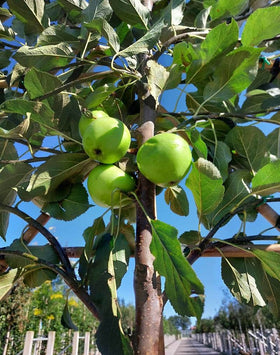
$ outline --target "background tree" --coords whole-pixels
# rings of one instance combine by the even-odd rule
[[[169,317],[169,318],[163,317],[163,322],[164,334],[174,335],[179,336],[177,335],[181,334],[180,330],[177,329],[171,319],[169,319],[172,317]]]
[[[0,326],[1,330],[0,341],[0,348],[3,354],[6,346],[7,351],[9,347],[13,347],[15,354],[21,350],[22,340],[23,333],[25,332],[25,328],[28,321],[28,316],[29,314],[28,309],[30,301],[31,293],[29,288],[23,285],[19,285],[22,287],[14,287],[11,291],[9,296],[10,297],[0,302]],[[7,341],[9,341],[10,346],[8,347]]]
[[[190,327],[191,323],[190,319],[188,317],[184,316],[185,317],[179,316],[172,316],[167,319],[177,328],[175,329],[177,329],[181,331],[183,330],[187,330]]]
[[[211,333],[216,331],[214,320],[211,318],[202,318],[200,322],[195,328],[195,332],[198,333]]]
[[[1,10],[1,62],[3,69],[1,76],[0,167],[0,234],[5,239],[10,213],[14,214],[30,225],[12,244],[2,249],[2,270],[9,264],[10,270],[1,277],[1,294],[6,294],[13,283],[21,276],[29,286],[34,287],[59,275],[100,322],[96,335],[98,347],[103,354],[128,354],[133,351],[140,354],[164,354],[162,312],[168,298],[178,315],[201,317],[203,310],[204,288],[190,266],[202,255],[222,255],[222,278],[236,299],[249,305],[261,307],[268,303],[275,314],[279,314],[279,249],[278,245],[268,248],[253,243],[260,240],[277,240],[277,236],[260,231],[252,234],[247,226],[260,213],[279,229],[279,216],[270,206],[279,199],[280,174],[279,147],[279,63],[277,59],[280,9],[278,2],[246,0],[165,1],[139,0],[64,0],[50,1],[9,0]],[[102,141],[102,150],[90,143],[94,151],[87,151],[88,144],[79,134],[79,122],[94,115],[93,110],[100,110],[107,116],[117,118],[118,132],[130,129],[131,141],[127,153],[113,162],[113,174],[106,175],[106,181],[101,183],[100,173],[111,169],[99,155],[115,143],[116,135]],[[81,227],[86,246],[74,250],[63,248],[53,234],[44,227],[50,216],[68,222],[93,208],[83,183],[90,173],[90,190],[98,191],[98,202],[109,207],[87,228]],[[119,320],[121,316],[117,302],[117,291],[131,256],[135,258],[135,329],[131,338],[124,333]],[[187,216],[189,212],[189,198],[195,199],[199,225],[188,224],[180,238],[175,227],[156,218],[156,193],[163,193],[172,213]],[[218,241],[215,234],[236,215],[242,220],[232,235]],[[28,246],[37,230],[47,239],[48,245]],[[30,216],[24,202],[36,205],[42,213],[37,221]],[[176,106],[172,112],[165,108],[165,101],[171,92]],[[191,147],[192,157],[188,148],[182,148],[185,153],[176,154],[172,141],[178,142],[178,146]],[[79,257],[78,270],[69,261],[70,256]],[[126,183],[120,186],[116,182],[116,176],[125,176]],[[188,171],[178,174],[183,165],[187,169],[191,157],[192,163]],[[182,111],[178,105],[181,100],[185,103]],[[180,242],[186,246],[182,254]],[[166,281],[162,287],[160,276]],[[156,138],[146,143],[156,133]]]

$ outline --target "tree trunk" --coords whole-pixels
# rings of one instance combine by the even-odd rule
[[[153,265],[154,258],[150,251],[150,245],[152,238],[152,231],[151,226],[145,215],[145,213],[152,219],[156,219],[156,202],[155,185],[148,181],[144,176],[139,173],[138,198],[142,206],[137,203],[136,234],[135,265],[134,280],[136,318],[134,340],[134,353],[144,355],[162,355],[165,353],[164,348],[164,340],[162,316],[163,306],[160,277],[156,272]],[[150,95],[148,87],[141,87],[138,93],[140,104],[140,126],[138,130],[141,135],[141,145],[154,135],[154,124],[156,116],[156,103],[153,97]],[[147,56],[145,55],[139,60],[142,64],[141,73],[145,77]],[[153,7],[153,0],[142,0],[143,5],[151,11]],[[146,209],[144,214],[142,208]]]
[[[136,321],[134,343],[134,348],[135,354],[155,355],[164,354],[164,343],[162,317],[163,303],[162,299],[160,278],[155,271],[153,264],[154,258],[150,251],[150,245],[152,238],[152,233],[151,226],[146,217],[140,205],[137,205],[136,241],[135,260],[135,266],[134,283],[135,293]],[[139,174],[138,197],[149,218],[156,219],[155,194],[155,185],[146,179],[143,175]],[[154,135],[154,122],[156,114],[155,109],[147,105],[140,98],[140,119],[142,123],[139,129],[142,137],[142,143]]]

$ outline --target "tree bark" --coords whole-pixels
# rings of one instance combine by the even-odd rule
[[[160,278],[155,271],[153,264],[154,258],[150,251],[150,245],[152,238],[152,233],[151,226],[144,213],[142,207],[150,218],[156,219],[155,194],[155,186],[143,176],[139,172],[138,198],[142,206],[137,205],[136,238],[135,261],[134,286],[135,292],[136,321],[134,339],[134,350],[135,354],[152,355],[164,354],[164,345],[162,317],[163,303],[162,299]],[[140,116],[141,126],[138,128],[142,138],[141,144],[154,135],[154,122],[156,114],[155,109],[147,105],[144,101],[140,99]]]

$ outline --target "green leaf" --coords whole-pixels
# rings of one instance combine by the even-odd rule
[[[223,181],[221,175],[219,171],[213,163],[202,158],[199,158],[193,165],[192,171],[187,178],[186,182],[186,186],[192,191],[194,197],[198,212],[199,216],[209,213],[214,210],[221,201],[223,197],[224,193]]]
[[[40,96],[44,94],[52,91],[58,87],[62,85],[61,81],[55,76],[51,74],[37,70],[36,68],[31,68],[26,74],[24,78],[24,85],[27,90],[29,95],[31,99],[33,99]]]
[[[92,226],[87,228],[84,232],[83,235],[84,238],[86,243],[86,246],[89,252],[93,250],[94,248],[94,237],[99,235],[103,235],[105,231],[105,226],[104,221],[102,217],[99,217],[95,219]]]
[[[280,160],[278,160],[273,162],[269,163],[261,168],[252,179],[252,192],[258,195],[264,196],[272,194],[278,192],[280,192]]]
[[[238,271],[238,272],[243,271],[242,278],[245,279],[247,274],[247,278],[250,283],[245,290],[245,296],[247,293],[247,301],[249,298],[249,303],[252,304],[256,299],[256,295],[261,296],[268,305],[275,316],[279,318],[280,310],[280,305],[279,301],[280,297],[279,288],[280,275],[279,271],[280,259],[280,255],[274,252],[266,251],[255,248],[250,251],[255,255],[255,258],[235,258],[229,259],[230,263],[234,265]],[[231,285],[228,286],[236,289],[237,284],[235,280],[231,280]],[[256,284],[257,289],[254,294],[250,294],[250,290],[253,291],[252,285]],[[230,273],[225,269],[223,273],[224,276],[230,278]],[[259,298],[260,303],[262,304],[260,296]],[[246,288],[246,281],[244,285]]]
[[[215,145],[214,153],[214,157],[213,162],[217,167],[221,173],[224,181],[228,176],[228,165],[232,158],[232,155],[230,149],[227,144],[221,141],[218,141],[216,147]]]
[[[100,240],[97,247],[94,262],[89,271],[88,277],[90,288],[90,296],[97,307],[101,318],[101,321],[96,333],[96,341],[100,352],[104,354],[114,354],[118,355],[127,354],[132,354],[132,350],[130,346],[127,338],[124,334],[120,323],[117,302],[116,283],[112,249],[113,249],[113,243],[112,236],[108,234],[104,234]]]
[[[119,288],[123,277],[126,273],[128,268],[129,260],[131,254],[130,247],[125,236],[123,234],[119,234],[116,239],[113,251],[113,255],[112,255],[115,273],[116,281],[116,287]]]
[[[274,107],[278,107],[279,105],[279,95],[277,96],[272,96],[267,93],[260,94],[247,97],[247,98],[244,102],[239,112],[245,114],[257,112],[258,113],[264,113],[268,110],[272,109]]]
[[[43,95],[47,93],[51,92],[62,85],[62,82],[55,76],[45,72],[40,71],[32,67],[26,74],[24,78],[24,85],[27,90],[29,95],[32,100]],[[54,95],[43,101],[45,104],[49,105],[54,112],[55,117],[60,117],[63,108],[69,100],[69,98],[61,93]]]
[[[170,204],[170,209],[175,213],[181,216],[187,216],[189,213],[189,205],[187,197],[185,191],[179,186],[174,186],[167,189],[166,189],[164,197],[165,197],[165,201],[169,206]]]
[[[85,244],[83,252],[79,260],[79,274],[81,278],[81,279],[86,280],[87,274],[89,270],[89,268],[92,262],[92,258],[94,254],[94,245],[96,238],[96,236],[101,235],[103,235],[105,231],[105,226],[104,221],[102,217],[99,217],[94,220],[93,225],[85,229],[83,233],[83,237],[85,241]]]
[[[210,14],[212,20],[214,20],[220,18],[225,18],[238,15],[242,13],[248,8],[249,2],[248,0],[237,0],[233,1],[229,0],[217,0],[219,1],[215,2],[211,9]]]
[[[203,294],[204,290],[203,286],[190,265],[184,257],[182,253],[180,244],[177,238],[177,230],[173,227],[165,223],[158,220],[151,220],[151,223],[153,231],[153,236],[150,248],[152,253],[155,257],[154,264],[155,268],[159,273],[160,275],[165,277],[165,291],[175,311],[181,315],[195,316],[199,319],[202,316],[203,306],[196,297],[192,297],[192,293],[199,295]]]
[[[51,191],[56,189],[59,185],[65,181],[70,181],[73,179],[77,182],[81,181],[86,174],[93,168],[96,163],[89,159],[88,160],[86,155],[82,153],[64,153],[57,155],[53,156],[45,163],[39,166],[38,168],[32,176],[29,184],[26,190],[31,194],[29,194],[31,198],[36,196],[43,195],[47,195]]]
[[[223,23],[215,27],[208,33],[199,50],[193,51],[190,46],[185,46],[181,45],[181,49],[185,52],[184,56],[188,57],[189,65],[187,77],[187,81],[190,83],[194,83],[197,87],[204,87],[203,83],[205,80],[209,80],[209,75],[212,74],[213,70],[217,65],[217,60],[219,63],[218,68],[220,65],[220,57],[223,57],[234,48],[238,40],[239,29],[237,24],[234,20],[228,25]]]
[[[202,140],[200,132],[196,129],[195,128],[185,132],[187,133],[187,134],[191,142],[192,148],[193,146],[193,151],[192,153],[194,157],[195,160],[199,157],[205,158],[206,160],[208,152],[207,146],[203,140]]]
[[[109,0],[96,0],[94,1],[89,1],[88,7],[87,8],[83,10],[83,15],[85,22],[89,22],[97,18],[109,19],[111,16],[113,12],[112,8],[110,6]]]
[[[47,281],[56,279],[57,275],[55,272],[45,267],[36,265],[31,265],[26,268],[26,273],[23,274],[23,280],[25,284],[26,285],[31,288],[39,287],[40,286],[45,282]]]
[[[231,52],[220,60],[219,64],[213,75],[213,80],[207,84],[204,90],[204,99],[207,101],[223,101],[231,98],[235,95],[240,93],[250,85],[256,76],[258,68],[258,62],[261,51],[261,49],[240,47]]]
[[[122,218],[128,220],[128,223],[121,223],[120,228],[120,233],[122,233],[126,239],[128,244],[130,248],[131,253],[133,254],[135,250],[135,231],[133,227],[130,223],[135,223],[135,221],[130,221],[129,218],[129,212],[130,214],[132,209],[133,213],[135,212],[133,208],[130,207],[125,211],[122,209],[121,213],[126,212],[124,213],[126,214],[122,214]]]
[[[17,251],[28,254],[32,255],[36,258],[40,258],[53,264],[58,264],[59,260],[58,256],[51,245],[47,244],[42,246],[29,246],[25,245],[23,240],[19,239],[15,239],[10,246],[6,248],[6,250]],[[34,261],[19,255],[17,256],[8,256],[7,254],[6,258],[7,262],[11,268],[24,268],[30,265],[34,265]]]
[[[83,10],[87,8],[88,4],[86,0],[58,0],[59,5],[61,6],[70,17],[72,19],[78,18],[81,15],[82,11]]]
[[[111,6],[114,12],[122,21],[131,25],[141,25],[141,27],[146,28],[147,28],[148,22],[150,18],[150,12],[147,7],[142,4],[140,0],[109,0]]]
[[[10,58],[12,55],[12,51],[6,49],[4,50],[0,50],[0,68],[4,68],[8,66],[9,66],[10,62]],[[1,39],[1,35],[0,37]]]
[[[261,264],[254,258],[228,258],[230,259],[222,258],[222,276],[223,280],[227,286],[234,297],[240,302],[242,302],[252,306],[259,306],[263,307],[266,303],[261,293],[260,294],[259,286],[261,286],[263,279],[263,272]]]
[[[199,57],[196,50],[195,49],[191,43],[181,42],[176,44],[175,45],[173,51],[173,63],[176,64],[181,65],[187,68],[192,62],[194,60],[198,59]]]
[[[251,179],[251,177],[248,171],[240,169],[230,174],[228,178],[225,182],[225,193],[223,198],[221,202],[211,214],[206,217],[209,223],[210,228],[219,222],[221,218],[231,211],[236,208],[241,201],[245,201],[247,203],[250,196],[250,190],[248,186]]]
[[[260,44],[263,40],[271,38],[279,34],[279,28],[278,24],[280,20],[280,7],[276,6],[265,8],[261,8],[256,10],[250,15],[245,24],[242,34],[241,39],[243,46],[256,46]]]
[[[0,128],[0,136],[1,138],[14,139],[21,139],[24,137],[28,136],[28,131],[30,127],[30,114],[29,117],[28,117],[15,127],[9,130],[4,129]],[[38,128],[38,127],[39,126],[35,127]]]
[[[202,59],[202,63],[204,64],[208,63],[215,58],[219,57],[223,52],[223,56],[235,47],[234,46],[238,40],[238,24],[234,20],[229,24],[223,23],[215,27],[209,32],[204,40],[201,45],[200,55]]]
[[[116,91],[116,87],[114,84],[108,83],[110,84],[105,84],[100,87],[97,87],[92,93],[88,95],[85,101],[85,107],[91,110],[94,109],[111,96],[112,93]]]
[[[73,323],[69,310],[68,304],[68,300],[67,300],[63,310],[63,313],[61,319],[61,323],[63,326],[64,327],[68,329],[72,329],[76,331],[78,330],[77,326]]]
[[[25,67],[31,68],[31,66],[44,71],[48,71],[54,68],[58,67],[62,67],[68,64],[73,58],[73,52],[70,46],[66,43],[63,42],[55,45],[47,45],[39,47],[34,47],[24,46],[20,47],[14,56],[14,59],[20,64]]]
[[[280,158],[280,129],[278,128],[277,128],[271,132],[267,137],[267,145],[269,148],[270,154],[272,154],[278,158]]]
[[[113,50],[115,54],[118,52],[120,48],[120,41],[118,36],[114,29],[105,19],[101,18],[98,18],[93,20],[89,23],[84,24],[87,29],[94,32],[94,31],[98,31],[98,33],[108,40],[108,44]]]
[[[177,86],[181,83],[182,71],[179,65],[175,64],[173,64],[168,68],[166,68],[167,72],[169,75],[165,83],[164,89],[167,90],[173,89],[179,87]]]
[[[24,272],[23,275],[25,284],[33,288],[41,285],[47,280],[51,280],[56,278],[57,274],[53,271],[41,265],[36,263],[36,259],[39,258],[47,261],[52,264],[58,264],[59,260],[57,255],[52,246],[48,244],[43,246],[29,246],[27,247],[21,239],[17,239],[13,241],[10,247],[6,248],[6,250],[16,251],[34,256],[34,261],[19,255],[7,256],[6,257],[7,262],[10,267],[15,268],[24,268]]]
[[[22,99],[12,99],[6,101],[1,105],[1,109],[7,113],[16,113],[20,114],[24,116],[28,116],[27,113],[31,113],[31,119],[45,127],[50,130],[55,129],[56,125],[54,118],[54,113],[49,107],[49,106],[42,102],[36,101],[29,101]]]
[[[147,67],[148,73],[147,78],[150,91],[151,94],[155,99],[157,101],[159,96],[160,96],[164,89],[166,84],[169,77],[169,73],[167,72],[166,68],[156,62],[150,59],[147,63]]]
[[[119,318],[115,317],[110,318],[106,316],[100,323],[96,333],[96,343],[100,352],[103,354],[126,355],[132,355],[133,353],[128,337],[123,334],[123,331],[120,332],[120,322]]]
[[[2,22],[6,21],[8,19],[13,16],[9,10],[5,8],[1,7],[0,8],[0,17],[2,18]]]
[[[9,292],[13,286],[15,281],[18,270],[16,269],[12,269],[5,273],[0,275],[0,302],[2,301]]]
[[[11,28],[3,26],[1,20],[0,23],[0,38],[4,39],[8,41],[14,41],[15,37],[15,33],[14,32]]]
[[[18,163],[12,164],[8,164],[0,169],[0,199],[2,203],[12,205],[13,201],[16,194],[16,187],[26,179],[30,174],[33,169],[30,165],[19,161]]]
[[[264,276],[263,281],[261,287],[262,292],[266,295],[266,300],[267,298],[268,305],[275,316],[275,317],[279,317],[280,313],[280,306],[279,299],[280,301],[279,286],[279,280],[280,282],[279,273],[279,254],[274,252],[266,251],[255,248],[253,251],[254,254],[258,259],[261,263],[264,270]]]
[[[206,114],[209,112],[225,112],[225,103],[227,107],[228,105],[228,101],[218,102],[206,102],[204,99],[203,94],[200,90],[196,92],[188,93],[186,95],[186,102],[187,106],[190,111],[190,112],[195,113],[200,107],[200,112],[201,114],[205,112]]]
[[[0,139],[0,158],[1,156],[0,164],[0,168],[4,166],[5,166],[5,164],[1,164],[1,160],[17,160],[18,158],[18,154],[16,149],[13,143],[9,142],[6,140],[4,140]]]
[[[272,277],[280,281],[280,256],[277,252],[265,251],[257,249],[253,250],[254,255],[260,260],[266,272]]]
[[[192,230],[191,231],[187,231],[182,234],[181,235],[179,238],[180,243],[193,246],[198,244],[202,239],[201,234],[198,232],[200,231]]]
[[[263,132],[259,128],[251,126],[239,127],[237,126],[232,129],[228,133],[225,141],[229,146],[234,153],[234,161],[238,162],[254,174],[257,171],[269,161],[268,154],[268,150],[266,138]]]
[[[14,164],[8,164],[1,168],[0,169],[0,201],[4,204],[11,206],[14,202],[16,198],[17,192],[16,187],[21,183],[29,176],[32,170],[32,166],[22,162]],[[0,211],[0,235],[4,240],[7,231],[9,220],[9,213],[4,211]]]
[[[163,10],[161,13],[161,18],[163,18],[165,22],[168,26],[174,26],[178,25],[182,22],[184,15],[185,1],[183,0],[173,0],[168,3],[168,4]]]
[[[86,190],[82,184],[74,184],[72,187],[69,195],[61,201],[57,202],[51,202],[43,206],[42,211],[49,214],[52,217],[61,220],[68,221],[72,220],[76,218],[85,212],[86,212],[89,207],[91,207],[88,202],[88,195]]]
[[[22,22],[25,26],[25,31],[27,35],[33,34],[37,34],[42,32],[44,28],[42,22],[44,11],[45,4],[44,0],[25,0],[21,1],[13,0],[8,0],[7,2],[9,6],[10,11],[15,15],[18,20]]]
[[[42,32],[38,38],[37,42],[37,46],[56,45],[60,43],[65,42],[74,46],[78,46],[80,43],[80,41],[78,37],[80,34],[80,30],[78,29],[74,29],[67,26],[65,25],[59,24],[57,25],[49,26]]]
[[[152,49],[157,42],[160,36],[163,26],[164,28],[164,24],[163,22],[159,22],[153,27],[143,36],[138,40],[131,45],[126,48],[118,53],[119,56],[127,57],[135,55],[141,53],[148,53],[150,49]]]

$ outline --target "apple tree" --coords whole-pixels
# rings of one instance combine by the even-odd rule
[[[255,307],[270,306],[275,315],[279,317],[280,256],[275,234],[249,232],[259,213],[269,221],[266,228],[280,228],[279,217],[272,205],[279,200],[280,174],[279,65],[280,1],[231,0],[157,0],[9,0],[1,1],[0,56],[2,70],[0,80],[0,233],[5,243],[1,251],[0,297],[8,296],[10,287],[21,279],[32,288],[60,276],[100,322],[96,335],[97,344],[102,354],[164,354],[162,311],[168,299],[178,315],[201,317],[203,312],[204,288],[191,266],[201,256],[221,255],[221,276],[231,292],[239,301]],[[94,221],[91,226],[81,226],[80,235],[84,236],[84,245],[66,249],[45,226],[50,217],[71,224],[71,220],[91,211]],[[123,331],[117,293],[131,257],[135,258],[134,284],[135,302],[135,325],[131,335]],[[11,213],[29,225],[11,244],[5,241],[9,233],[8,224]],[[170,209],[168,221],[158,220],[155,201],[162,195]],[[174,213],[185,219],[186,230],[179,237],[177,228],[169,223]],[[232,218],[236,219],[236,230],[220,239],[216,239],[216,232],[225,227]],[[188,220],[189,201],[195,202],[198,223]],[[38,232],[46,238],[45,245],[28,245]],[[33,219],[27,206],[38,207],[38,219]],[[104,206],[104,213],[97,216],[95,204]],[[78,263],[71,263],[71,257],[78,258]]]

